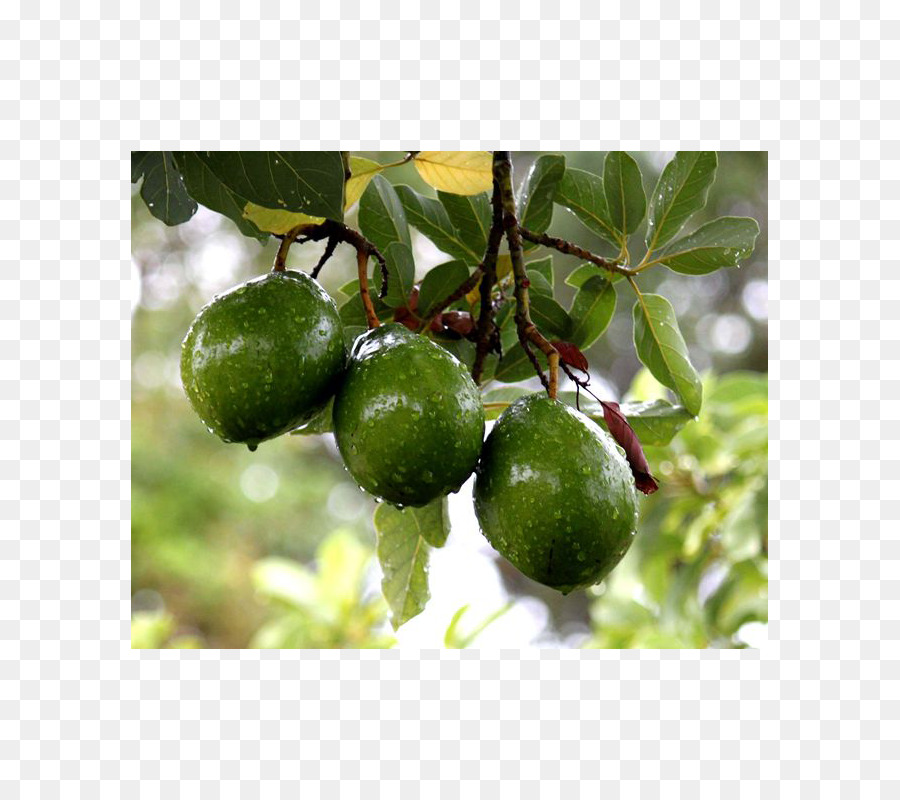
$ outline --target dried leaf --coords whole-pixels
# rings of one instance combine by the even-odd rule
[[[603,408],[605,422],[610,433],[616,441],[624,450],[635,480],[636,487],[644,494],[651,494],[659,488],[657,482],[650,473],[650,468],[640,442],[637,436],[621,411],[618,403],[605,401],[600,401]]]

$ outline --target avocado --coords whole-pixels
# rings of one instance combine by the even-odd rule
[[[337,388],[347,359],[342,327],[334,302],[314,279],[303,273],[284,270],[253,279],[217,296],[200,310],[182,343],[181,368],[182,382],[192,407],[211,432],[227,442],[246,443],[252,451],[261,442],[290,430],[309,420],[329,399]]]
[[[637,515],[636,495],[629,466],[609,435],[583,414],[541,393],[519,398],[504,411],[487,438],[476,472],[474,495],[476,515],[483,533],[494,548],[528,577],[567,594],[574,589],[594,585],[604,578],[623,557],[634,538]]]
[[[462,364],[442,347],[394,322],[368,331],[355,340],[344,380],[336,395],[333,412],[335,438],[346,467],[359,486],[374,495],[398,506],[420,506],[459,488],[473,471],[480,452],[484,433],[484,412],[479,390]]]

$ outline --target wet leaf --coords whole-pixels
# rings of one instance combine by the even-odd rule
[[[671,304],[663,296],[652,294],[643,294],[633,307],[634,341],[638,357],[658,381],[675,392],[691,415],[699,414],[702,403],[702,385],[698,373],[690,362],[687,347],[682,336]]]
[[[717,154],[713,151],[679,151],[665,167],[659,179],[650,201],[646,240],[649,252],[663,246],[674,238],[691,215],[705,206],[708,192],[714,180],[717,166]]]
[[[584,282],[576,293],[569,314],[573,323],[569,339],[580,348],[587,349],[603,335],[613,316],[616,306],[616,292],[612,283],[599,275],[593,275]]]
[[[429,239],[442,251],[453,258],[458,259],[468,264],[478,264],[481,260],[484,251],[477,251],[468,244],[453,226],[445,208],[438,200],[421,195],[407,185],[396,186],[396,191],[406,213],[407,221]]]
[[[361,232],[384,254],[390,244],[394,242],[401,242],[411,249],[411,240],[404,208],[393,186],[381,175],[375,175],[361,196],[358,217]]]
[[[197,202],[189,194],[171,151],[132,151],[132,183],[144,178],[140,193],[152,215],[170,226],[178,225],[192,218],[198,207]]]
[[[361,197],[371,180],[384,169],[384,166],[372,160],[356,156],[350,156],[351,178],[346,182],[344,208],[345,212],[351,208]]]
[[[469,249],[483,256],[486,246],[492,219],[492,213],[488,196],[483,193],[465,196],[446,192],[438,191],[438,198],[446,210],[450,220],[456,230]]]
[[[461,261],[456,260],[437,265],[427,273],[422,281],[418,298],[419,306],[426,317],[432,307],[449,297],[470,275],[469,268]]]
[[[624,151],[612,151],[607,154],[604,164],[603,185],[611,221],[618,230],[626,236],[634,232],[640,224],[646,212],[646,200],[640,170],[635,160]]]
[[[658,484],[651,474],[649,466],[640,441],[624,415],[621,411],[618,403],[601,400],[606,426],[612,436],[623,449],[635,480],[635,484],[639,491],[645,494],[652,494],[659,488]]]
[[[518,202],[519,216],[522,226],[536,233],[544,233],[551,223],[553,211],[553,202],[556,189],[565,172],[565,157],[561,155],[546,154],[538,157],[531,167],[523,183]],[[522,243],[526,250],[534,249],[537,245],[527,241]]]
[[[720,268],[734,266],[752,254],[759,231],[759,226],[755,219],[741,217],[722,217],[705,224],[693,233],[669,245],[656,256],[656,260],[676,272],[691,275],[700,275],[712,272]]]
[[[555,201],[569,209],[588,228],[602,238],[616,246],[621,246],[621,237],[611,219],[606,199],[602,180],[599,176],[577,169],[568,168],[557,187]]]

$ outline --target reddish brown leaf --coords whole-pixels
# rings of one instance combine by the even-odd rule
[[[650,473],[650,469],[639,440],[625,417],[620,411],[619,404],[614,402],[600,401],[603,408],[604,418],[610,433],[619,445],[624,449],[635,480],[635,484],[639,491],[645,494],[651,494],[659,488],[657,482]]]
[[[587,359],[577,346],[571,343],[562,341],[553,341],[552,343],[559,353],[560,359],[565,365],[575,368],[587,374],[589,370],[589,365]]]
[[[475,324],[471,314],[463,311],[446,311],[441,316],[441,321],[444,327],[455,332],[464,337],[468,336],[473,330]]]

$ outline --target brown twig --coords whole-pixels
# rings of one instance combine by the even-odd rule
[[[571,242],[542,233],[536,233],[519,226],[518,230],[521,237],[529,241],[558,251],[565,254],[574,256],[594,264],[608,271],[626,276],[632,276],[636,271],[622,266],[615,260],[601,257]]]
[[[377,327],[380,323],[375,312],[368,289],[367,265],[369,256],[374,257],[381,267],[382,275],[382,288],[380,296],[385,297],[388,285],[388,273],[385,259],[376,246],[360,233],[344,224],[331,220],[327,220],[321,223],[300,225],[283,235],[282,240],[273,265],[273,271],[284,271],[287,253],[294,242],[301,239],[303,242],[329,240],[322,258],[314,271],[314,278],[339,242],[344,242],[356,248],[360,283],[360,294],[364,306],[369,327]]]
[[[483,274],[480,286],[480,306],[477,329],[476,354],[471,375],[476,383],[480,383],[486,357],[491,348],[496,331],[494,320],[495,309],[492,300],[492,291],[497,279],[497,264],[499,248],[503,235],[503,207],[500,187],[495,177],[493,184],[492,205],[493,215],[484,257],[481,265]]]
[[[493,165],[494,178],[499,186],[503,208],[503,223],[509,247],[514,277],[514,291],[516,302],[515,320],[517,326],[519,342],[532,361],[550,397],[555,399],[557,395],[558,381],[559,354],[555,347],[539,332],[530,317],[528,288],[529,284],[524,261],[520,229],[516,215],[516,208],[512,185],[512,171],[510,151],[495,151]],[[528,348],[529,343],[535,345],[547,357],[549,377],[546,381],[536,357]]]
[[[320,260],[310,274],[313,279],[317,279],[320,272],[325,263],[328,261],[333,254],[339,241],[339,239],[334,236],[330,236],[327,241],[326,247]]]

